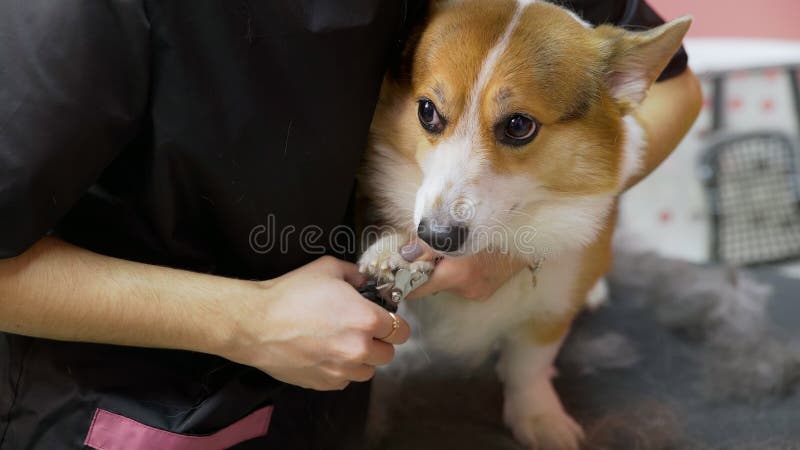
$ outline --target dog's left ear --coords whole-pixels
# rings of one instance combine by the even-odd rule
[[[692,21],[691,16],[683,16],[653,29],[642,32],[627,31],[609,26],[601,26],[596,29],[609,44],[607,65],[606,82],[611,94],[626,108],[636,108],[644,99],[649,88],[658,77],[680,47]]]

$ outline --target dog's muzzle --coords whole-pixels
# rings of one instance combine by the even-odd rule
[[[434,250],[442,252],[456,252],[460,250],[467,238],[468,232],[468,228],[465,224],[457,222],[439,223],[435,221],[424,218],[420,221],[417,231],[418,236]]]

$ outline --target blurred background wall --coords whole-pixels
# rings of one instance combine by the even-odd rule
[[[789,39],[800,40],[800,0],[772,0],[742,1],[720,0],[652,0],[648,2],[665,18],[674,18],[688,13],[694,15],[695,21],[689,33],[689,37],[748,37]]]
[[[629,241],[669,256],[700,262],[716,261],[738,265],[769,262],[790,263],[800,257],[800,164],[797,149],[800,131],[800,0],[764,0],[745,2],[722,0],[649,0],[650,4],[667,20],[691,13],[695,19],[685,44],[691,67],[702,81],[704,96],[703,111],[687,137],[659,169],[623,197],[621,211],[621,230]]]

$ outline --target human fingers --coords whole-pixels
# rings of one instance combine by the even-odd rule
[[[364,361],[365,364],[373,366],[379,366],[388,364],[393,358],[395,354],[395,350],[394,345],[377,339],[373,339],[370,345],[369,353],[367,357]]]
[[[351,382],[362,382],[367,381],[375,375],[376,368],[370,365],[361,363],[330,363],[324,367],[325,378],[323,382],[332,389],[341,389],[347,386]]]
[[[364,382],[369,380],[373,378],[376,372],[376,367],[371,365],[365,364],[358,365],[354,365],[348,368],[348,379],[355,382]]]
[[[386,317],[383,319],[379,319],[373,331],[373,337],[386,343],[398,345],[406,342],[410,335],[410,328],[407,322],[398,315],[384,310],[376,305],[375,306],[383,311],[378,317]]]
[[[421,298],[442,291],[457,290],[461,285],[469,282],[468,277],[472,270],[468,256],[461,258],[444,258],[439,261],[428,280],[410,293],[407,298],[410,300]]]

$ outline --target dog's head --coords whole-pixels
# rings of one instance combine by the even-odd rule
[[[629,115],[645,97],[646,92],[678,48],[691,20],[684,17],[649,31],[636,33],[609,26],[591,27],[567,10],[544,2],[525,0],[467,0],[439,3],[433,7],[430,19],[411,53],[410,80],[390,117],[376,121],[379,133],[419,166],[422,176],[414,195],[413,220],[420,236],[434,248],[452,255],[473,253],[498,244],[516,251],[527,245],[550,247],[526,249],[538,252],[590,241],[626,178],[636,173],[642,142],[641,131]]]

